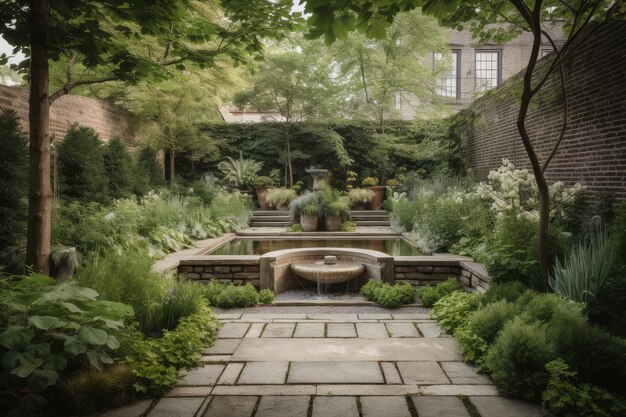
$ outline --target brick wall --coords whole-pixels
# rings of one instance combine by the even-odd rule
[[[581,182],[586,185],[591,197],[610,196],[619,200],[626,200],[626,21],[613,23],[600,29],[584,44],[576,47],[576,56],[565,64],[566,84],[570,106],[569,128],[559,151],[547,171],[548,182],[562,181],[569,183]],[[511,92],[520,88],[510,88],[515,78],[508,81],[473,103],[469,108],[477,117],[474,121],[461,126],[464,151],[478,178],[484,178],[489,171],[500,166],[503,158],[511,160],[516,166],[529,167],[527,157],[516,129],[516,123],[519,101]],[[563,101],[559,91],[558,72],[544,85],[544,91],[534,99],[527,121],[528,130],[541,160],[546,158],[558,136],[561,125]]]
[[[65,95],[54,101],[50,110],[50,132],[54,140],[64,137],[66,132],[72,124],[77,123],[83,126],[91,127],[98,132],[102,140],[107,141],[113,137],[118,136],[124,139],[129,139],[133,137],[133,129],[135,122],[135,117],[128,111],[107,102],[76,95]],[[24,130],[28,132],[28,91],[23,88],[0,85],[0,108],[10,108],[16,111]]]

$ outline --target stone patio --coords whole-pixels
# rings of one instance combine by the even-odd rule
[[[180,417],[333,417],[533,417],[543,415],[539,406],[499,396],[489,379],[464,362],[454,339],[442,333],[435,322],[423,313],[391,314],[264,314],[226,313],[218,316],[224,325],[215,346],[206,350],[203,357],[204,366],[187,373],[165,397],[155,402],[147,417],[175,416]],[[139,415],[135,410],[125,416]]]

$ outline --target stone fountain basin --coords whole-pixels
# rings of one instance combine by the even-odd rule
[[[310,260],[290,264],[291,271],[296,275],[310,281],[322,284],[332,284],[344,282],[358,277],[363,273],[365,269],[364,265],[359,263],[346,261],[340,261],[330,264],[324,262],[324,260]]]

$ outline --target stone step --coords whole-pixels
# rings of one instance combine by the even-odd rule
[[[289,221],[291,217],[287,216],[258,216],[254,215],[251,217],[251,221],[254,222],[260,221],[263,222],[282,222]]]
[[[386,215],[389,213],[385,210],[352,210],[348,213],[352,216],[357,215]]]
[[[291,225],[291,221],[275,222],[268,222],[256,221],[251,223],[251,227],[287,227]]]
[[[390,226],[390,222],[388,221],[357,221],[357,226]]]
[[[282,217],[289,217],[291,213],[287,210],[283,211],[275,210],[256,210],[253,212],[253,216],[261,216]]]
[[[350,216],[352,220],[357,221],[389,221],[389,216],[378,215],[376,216],[369,216],[353,215],[351,216]]]

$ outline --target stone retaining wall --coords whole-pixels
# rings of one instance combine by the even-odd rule
[[[395,257],[395,282],[400,283],[405,282],[415,286],[430,285],[435,285],[451,277],[456,277],[465,288],[483,292],[487,289],[489,280],[488,275],[483,265],[473,261],[469,258],[465,257],[432,255],[434,256],[417,256]]]
[[[190,258],[181,260],[178,266],[178,273],[184,275],[189,279],[202,283],[207,283],[216,278],[220,283],[231,283],[239,285],[244,284],[252,284],[257,290],[260,286],[260,269],[258,256],[248,256],[244,258],[238,257],[213,257],[214,259],[203,257],[199,259]]]

